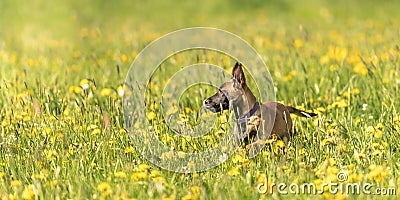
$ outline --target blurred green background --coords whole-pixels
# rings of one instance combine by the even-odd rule
[[[206,0],[201,2],[180,0],[176,1],[147,1],[127,0],[105,1],[107,0],[56,1],[34,0],[30,1],[16,0],[1,0],[0,5],[0,27],[3,43],[14,44],[12,43],[22,44],[35,39],[45,38],[58,40],[63,39],[77,41],[81,28],[97,28],[102,33],[100,37],[106,37],[137,32],[154,33],[160,32],[165,33],[179,29],[194,26],[207,26],[221,28],[242,35],[249,31],[261,33],[267,30],[275,28],[280,24],[287,26],[296,26],[301,23],[305,26],[323,27],[328,24],[340,30],[357,25],[357,21],[374,20],[382,20],[388,23],[396,19],[400,2],[393,0],[381,1],[375,0],[365,1],[361,0],[351,1],[344,0],[332,1],[326,1],[309,0],[305,1],[283,0],[246,0],[220,1]]]

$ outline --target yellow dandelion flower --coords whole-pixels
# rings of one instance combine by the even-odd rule
[[[178,112],[179,108],[178,110],[178,107],[174,106],[172,106],[167,110],[166,115],[169,116]]]
[[[188,114],[192,112],[192,109],[188,107],[185,107],[185,113]]]
[[[303,44],[303,41],[300,39],[295,39],[294,41],[294,45],[296,48],[300,48]]]
[[[357,62],[359,63],[356,63],[353,69],[355,73],[359,74],[360,75],[364,76],[368,74],[368,69],[365,65],[365,64],[361,62]]]
[[[11,186],[14,187],[22,186],[22,182],[18,180],[14,180],[12,181],[11,182]]]
[[[139,165],[137,170],[140,171],[148,171],[150,168],[150,166],[146,164],[141,164]]]
[[[135,152],[135,148],[133,146],[129,146],[125,148],[125,153],[131,153]]]
[[[274,145],[276,149],[277,148],[281,148],[285,147],[285,143],[281,140],[277,140]]]
[[[97,128],[95,129],[90,133],[93,135],[99,135],[101,132],[101,130]]]
[[[136,181],[136,180],[145,179],[149,177],[147,173],[148,172],[134,172],[131,176],[131,180]]]
[[[323,65],[328,63],[329,61],[330,63],[330,59],[329,55],[325,55],[321,57],[320,60],[320,64]]]
[[[42,174],[34,174],[33,176],[32,174],[32,179],[38,179],[42,180],[46,178],[46,176]]]
[[[117,171],[119,172],[115,172],[114,175],[117,179],[118,178],[123,179],[127,177],[126,173],[122,171]]]
[[[376,150],[374,151],[373,151],[371,155],[374,156],[381,156],[384,152],[380,150]]]
[[[5,173],[4,172],[0,172],[0,179],[3,179],[5,177]]]
[[[239,170],[241,169],[241,165],[237,165],[237,166],[231,169],[228,173],[229,176],[236,176],[240,174]]]
[[[106,182],[101,182],[99,185],[98,183],[97,190],[102,193],[103,196],[107,196],[111,194],[112,194],[112,190],[110,184]]]
[[[336,71],[340,68],[339,67],[337,64],[333,64],[332,66],[331,64],[329,68],[331,72]]]
[[[36,66],[36,63],[34,59],[30,58],[28,60],[28,64],[31,68],[32,67]]]
[[[327,134],[330,135],[338,135],[339,133],[339,131],[335,129],[328,129]]]
[[[127,89],[128,88],[123,85],[117,87],[117,92],[119,97],[124,97],[125,93],[126,94]]]
[[[374,126],[369,126],[366,128],[366,132],[369,134],[373,134],[374,137],[378,138],[382,138],[383,136],[383,131],[381,131],[381,130],[383,126],[382,124],[378,124],[378,126],[372,127]]]
[[[148,112],[147,114],[147,118],[149,121],[153,120],[157,117],[156,113],[152,112]]]
[[[381,130],[377,129],[374,134],[374,137],[378,138],[382,138],[383,136],[383,132]]]
[[[161,172],[160,174],[160,171],[154,169],[150,171],[150,175],[151,177],[155,177],[160,176]]]
[[[223,123],[227,123],[228,121],[228,119],[226,115],[221,115],[219,118],[220,122]]]
[[[191,186],[190,189],[192,193],[196,194],[200,194],[201,188],[198,186]]]
[[[190,194],[185,194],[187,195],[183,196],[181,200],[192,200],[197,199],[200,197],[196,194],[188,193]]]
[[[70,86],[69,88],[69,92],[73,93],[80,94],[83,92],[82,88],[77,86]]]
[[[359,88],[355,88],[351,90],[351,94],[356,94],[354,95],[360,94],[360,89]]]
[[[50,161],[57,158],[58,156],[58,155],[57,151],[53,150],[45,150],[43,153],[47,159],[48,160]]]
[[[368,126],[366,129],[367,134],[368,133],[372,133],[375,132],[375,128],[372,126]]]
[[[104,97],[107,97],[111,95],[113,91],[111,88],[104,88],[100,91],[100,95]]]
[[[337,107],[341,108],[345,108],[349,106],[348,105],[347,100],[346,102],[343,98],[343,100],[339,101],[337,105]]]
[[[367,176],[370,180],[376,180],[377,182],[381,182],[383,178],[385,178],[390,173],[388,169],[385,166],[381,165],[375,165],[373,164],[369,166],[369,169],[370,171]]]
[[[84,90],[89,88],[90,87],[89,82],[89,80],[87,79],[82,79],[79,84],[80,85],[83,90],[84,88]]]
[[[326,112],[326,109],[322,107],[319,107],[314,110],[318,113],[322,113],[321,114]]]
[[[247,159],[240,155],[236,155],[232,158],[232,162],[235,163],[239,163],[237,162],[243,163],[247,161]]]
[[[25,187],[23,191],[21,196],[23,200],[24,199],[29,200],[34,199],[35,195],[33,188],[33,186],[31,185],[27,186],[29,187]]]
[[[384,127],[385,126],[381,123],[379,123],[374,127],[377,129],[382,130]]]
[[[121,57],[121,61],[123,62],[127,62],[128,60],[128,56],[126,54],[122,54]]]
[[[225,135],[225,131],[221,129],[217,131],[216,130],[215,135],[220,136]]]

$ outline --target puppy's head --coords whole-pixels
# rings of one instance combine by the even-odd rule
[[[222,110],[226,110],[230,108],[230,103],[234,103],[241,99],[244,99],[245,97],[244,89],[247,88],[245,77],[241,64],[237,62],[234,67],[232,71],[232,78],[220,86],[216,94],[206,99],[203,103],[203,107],[213,112],[219,112]]]

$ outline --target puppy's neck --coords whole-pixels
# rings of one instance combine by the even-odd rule
[[[254,106],[256,102],[256,98],[251,91],[247,86],[245,86],[243,87],[244,93],[244,97],[240,100],[242,101],[238,102],[237,109],[238,113],[236,113],[238,117],[239,116],[248,113]],[[254,114],[258,114],[260,112],[258,111]]]

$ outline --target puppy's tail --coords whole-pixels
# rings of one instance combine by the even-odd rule
[[[315,116],[317,116],[317,114],[304,111],[300,110],[290,106],[286,106],[286,107],[290,113],[294,114],[298,116],[303,117],[311,118]]]

